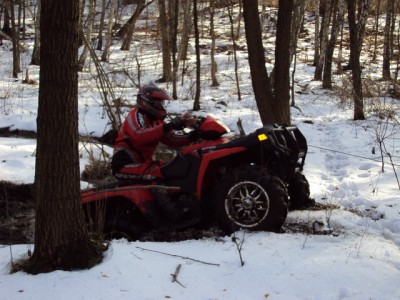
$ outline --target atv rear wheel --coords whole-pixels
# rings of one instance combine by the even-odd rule
[[[104,233],[107,238],[126,238],[129,240],[135,240],[139,238],[146,230],[148,225],[145,221],[143,217],[136,206],[128,200],[123,198],[119,198],[117,199],[108,199],[105,216],[104,229]]]
[[[263,230],[277,232],[280,230],[286,218],[288,210],[288,198],[286,188],[284,184],[279,178],[268,173],[266,169],[251,166],[243,169],[236,169],[231,173],[224,176],[218,184],[218,188],[214,195],[216,218],[223,230],[231,232],[239,228],[243,228],[251,230]]]

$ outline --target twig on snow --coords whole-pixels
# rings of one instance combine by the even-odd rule
[[[176,282],[180,285],[185,288],[185,286],[180,282],[179,281],[177,278],[180,270],[181,268],[181,264],[179,264],[176,268],[175,272],[174,274],[170,274],[172,277],[172,282]]]
[[[135,247],[141,250],[146,251],[162,254],[174,257],[178,257],[184,259],[190,260],[201,263],[208,265],[220,266],[218,265],[220,264],[206,262],[199,260],[188,257],[181,256],[179,255],[171,254],[155,250],[147,249],[140,247]]]

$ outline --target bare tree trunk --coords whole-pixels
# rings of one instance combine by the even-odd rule
[[[315,2],[315,12],[314,10],[315,18],[314,37],[314,60],[313,65],[316,67],[320,58],[320,47],[321,49],[320,40],[320,17],[319,8],[320,0],[314,0]]]
[[[214,22],[215,6],[215,2],[216,1],[212,0],[210,2],[210,24],[211,44],[211,51],[210,55],[211,61],[211,82],[212,80],[211,86],[216,87],[214,86],[219,86],[219,85],[216,74],[217,72],[217,65],[215,59],[215,43],[216,37],[214,27]]]
[[[86,31],[84,34],[85,35],[87,40],[91,42],[91,35],[94,21],[95,11],[95,1],[97,0],[89,0],[89,9],[88,16],[86,22]],[[89,50],[86,44],[84,44],[84,47],[78,61],[78,71],[82,71],[87,58],[89,55]],[[83,26],[83,17],[82,19],[82,28]],[[83,29],[82,32],[83,33]]]
[[[386,15],[386,20],[384,32],[384,50],[383,55],[382,78],[386,80],[387,80],[391,79],[390,64],[391,54],[392,44],[393,42],[391,32],[392,22],[394,11],[394,0],[388,0],[387,2]]]
[[[275,59],[275,71],[274,90],[275,94],[274,103],[274,110],[278,115],[278,119],[280,123],[285,123],[290,124],[290,46],[290,39],[286,38],[291,35],[291,23],[293,8],[293,0],[280,0],[279,3],[276,38]]]
[[[169,25],[166,8],[166,0],[158,0],[159,10],[159,17],[160,27],[162,46],[163,68],[163,73],[161,79],[157,80],[160,82],[170,82],[172,79],[171,51],[171,46]]]
[[[193,107],[193,111],[197,111],[200,110],[200,99],[201,77],[201,64],[200,55],[199,38],[198,17],[197,4],[197,0],[193,0],[193,18],[194,26],[195,40],[196,62],[196,89],[194,102]]]
[[[171,7],[171,10],[173,10],[173,17],[171,21],[171,33],[172,55],[172,66],[173,70],[172,79],[173,90],[172,95],[173,99],[177,99],[178,98],[177,93],[177,76],[179,64],[178,63],[177,57],[178,53],[177,46],[178,26],[179,16],[179,4],[178,0],[170,0],[171,6],[173,3],[173,7]]]
[[[320,54],[319,59],[317,63],[314,75],[314,80],[321,80],[322,76],[325,58],[328,41],[329,35],[329,31],[330,17],[332,2],[334,0],[326,0],[324,10],[324,14],[322,19],[321,36],[321,41]]]
[[[238,98],[239,102],[241,99],[240,82],[238,71],[238,63],[236,49],[237,47],[236,40],[234,32],[233,21],[233,5],[234,5],[233,1],[229,1],[229,4],[227,8],[228,10],[228,14],[230,21],[230,26],[231,36],[233,47],[233,51],[235,66],[235,75],[236,83]]]
[[[249,56],[249,61],[252,84],[257,105],[261,120],[263,124],[274,123],[278,121],[274,112],[273,105],[273,96],[272,89],[265,65],[265,59],[262,41],[261,26],[258,16],[259,15],[258,8],[258,0],[254,1],[243,1],[243,13],[247,44]]]
[[[146,5],[145,4],[145,0],[138,0],[137,3],[136,8],[134,13],[130,19],[125,25],[124,39],[121,48],[121,50],[128,51],[130,50],[130,46],[132,41],[134,30],[135,30],[136,22],[140,16],[143,11],[151,2]],[[122,29],[119,31],[122,32]]]
[[[20,49],[19,34],[18,27],[16,23],[15,15],[14,11],[15,5],[15,0],[8,0],[8,10],[10,14],[11,28],[11,35],[13,46],[12,53],[13,51],[13,78],[18,78],[18,73],[22,72],[21,71],[20,59]]]
[[[362,44],[362,37],[361,33],[363,33],[362,25],[365,24],[365,20],[363,20],[363,16],[362,12],[358,15],[359,21],[357,24],[356,19],[356,15],[355,4],[353,0],[346,0],[348,9],[348,19],[350,35],[350,62],[352,73],[353,92],[354,102],[354,120],[365,120],[363,98],[361,74],[360,56],[362,47],[360,43]],[[365,6],[367,9],[368,0],[360,0],[360,4]],[[366,19],[366,13],[365,16]]]
[[[342,26],[344,19],[345,8],[346,4],[344,0],[335,0],[334,6],[332,7],[334,11],[332,14],[332,26],[330,39],[327,46],[323,73],[323,77],[322,88],[332,89],[332,63],[333,55],[338,35]]]
[[[105,21],[106,7],[106,1],[108,0],[102,0],[101,11],[99,28],[98,39],[97,50],[102,50],[103,44],[103,29]]]
[[[36,209],[35,232],[35,243],[33,255],[24,266],[25,271],[35,274],[59,269],[66,270],[89,268],[100,262],[102,258],[101,251],[89,238],[84,221],[83,211],[80,204],[80,186],[78,136],[78,64],[79,20],[79,0],[62,1],[48,0],[42,2],[41,15],[41,58],[39,100],[37,123],[37,143],[35,177],[35,191],[34,195]]]
[[[309,0],[295,0],[294,3],[293,15],[291,25],[290,47],[290,55],[291,59],[290,60],[292,61],[296,51],[298,38],[304,18],[305,8]]]
[[[193,24],[192,20],[191,7],[191,1],[189,0],[185,0],[183,4],[184,8],[183,10],[184,12],[183,20],[181,37],[181,41],[179,49],[178,60],[186,60],[187,58],[187,52],[191,29]]]
[[[115,12],[116,0],[110,0],[110,7],[108,23],[107,27],[106,42],[101,58],[101,61],[106,62],[108,62],[109,56],[109,52],[111,44],[112,38],[112,27],[113,25]]]
[[[375,34],[374,41],[374,48],[372,61],[376,61],[377,55],[377,40],[379,27],[380,11],[381,0],[377,0],[377,5],[375,19],[375,23],[374,30]]]
[[[36,14],[35,21],[35,31],[34,44],[31,62],[32,65],[40,65],[40,16],[41,4],[41,0],[37,0]]]

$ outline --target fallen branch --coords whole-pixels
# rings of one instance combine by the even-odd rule
[[[181,285],[181,286],[185,288],[185,286],[179,282],[177,278],[180,270],[181,268],[181,264],[179,264],[176,269],[174,274],[170,274],[172,277],[172,282],[176,282]]]
[[[208,265],[220,266],[218,265],[220,264],[206,262],[199,260],[188,257],[181,256],[179,255],[171,254],[155,250],[147,249],[140,247],[135,247],[141,250],[146,251],[162,254],[174,257],[178,257],[184,259],[190,260],[201,263]]]

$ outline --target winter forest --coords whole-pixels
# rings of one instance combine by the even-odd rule
[[[397,281],[400,275],[400,92],[399,81],[400,59],[400,0],[192,0],[35,0],[0,0],[0,299],[71,299],[69,289],[72,285],[80,294],[72,299],[161,299],[396,299],[400,297]],[[270,124],[283,124],[300,129],[307,142],[305,162],[297,190],[282,178],[282,188],[290,202],[304,192],[314,201],[312,206],[296,208],[289,205],[279,230],[247,230],[244,225],[228,233],[217,226],[190,226],[184,230],[150,231],[136,240],[123,235],[109,236],[87,227],[88,215],[81,207],[81,192],[114,180],[110,168],[114,138],[135,102],[138,89],[151,82],[166,90],[173,99],[166,104],[167,121],[188,110],[197,117],[213,116],[229,127],[228,139],[244,137]],[[177,154],[160,145],[155,156],[169,161]],[[54,287],[48,291],[39,289],[51,279]],[[89,292],[81,281],[93,287]]]

